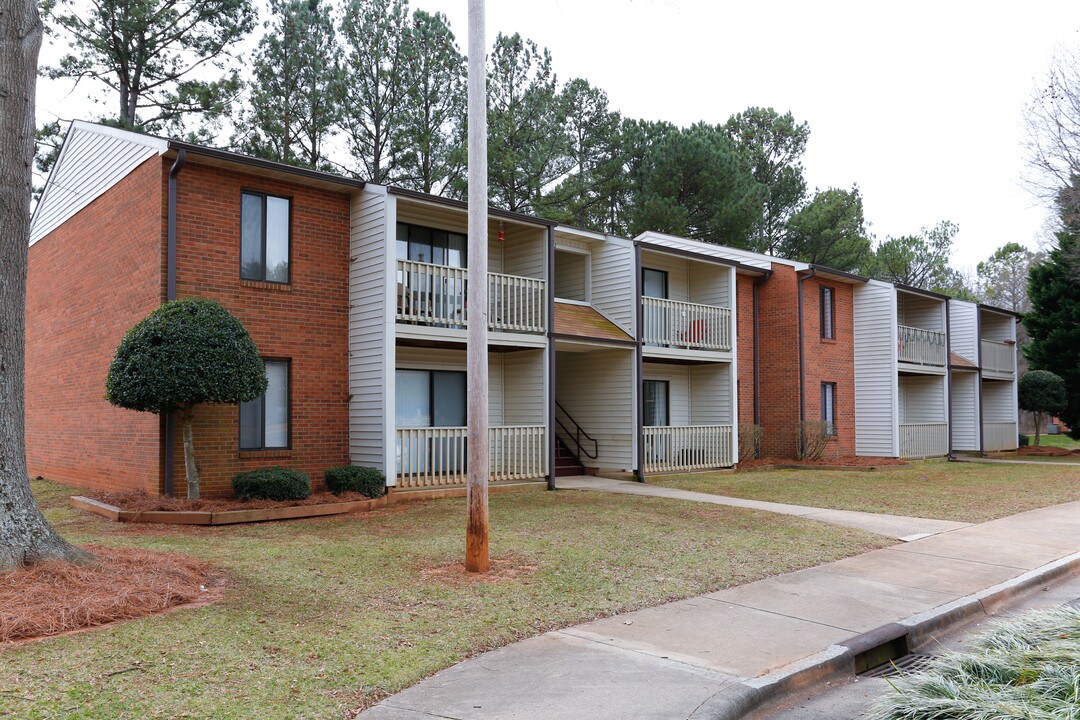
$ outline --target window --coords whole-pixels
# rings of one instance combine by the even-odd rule
[[[466,372],[455,371],[403,370],[396,370],[396,426],[401,428],[444,427],[465,427],[467,422],[466,387]]]
[[[836,430],[835,415],[835,401],[836,383],[822,383],[821,387],[822,407],[822,413],[821,418],[826,423],[827,427],[826,431],[828,435],[833,436],[837,434]]]
[[[245,191],[242,194],[241,223],[241,278],[247,280],[283,283],[289,283],[290,230],[290,199]]]
[[[267,390],[261,398],[240,405],[239,415],[240,433],[240,450],[286,449],[290,446],[289,405],[290,362],[286,360],[265,360],[264,364],[268,382]]]
[[[467,268],[467,258],[468,240],[465,234],[451,232],[398,222],[397,229],[397,258],[401,259],[459,268]]]
[[[826,339],[835,339],[834,320],[834,293],[833,288],[827,287],[821,287],[821,338]]]
[[[669,382],[657,380],[644,380],[643,392],[644,398],[644,425],[650,427],[670,425],[669,414]]]
[[[642,268],[642,295],[645,297],[660,298],[665,299],[668,297],[668,272],[649,268]]]

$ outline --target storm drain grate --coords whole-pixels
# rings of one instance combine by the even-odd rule
[[[861,677],[873,677],[877,678],[892,677],[905,674],[909,674],[922,671],[930,664],[935,656],[927,654],[911,653],[877,666],[861,673]]]

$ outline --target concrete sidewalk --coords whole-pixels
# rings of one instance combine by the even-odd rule
[[[556,478],[557,489],[566,489],[620,493],[684,500],[752,509],[807,518],[833,524],[865,530],[907,542],[969,526],[969,524],[951,521],[812,507],[744,499],[664,487],[645,483],[592,476],[573,476]]]
[[[1080,501],[963,528],[813,568],[714,593],[548,633],[476,657],[444,670],[360,714],[367,720],[441,718],[466,720],[614,718],[731,720],[801,683],[851,670],[853,649],[875,634],[906,634],[912,642],[1058,573],[1076,572],[1080,565]]]

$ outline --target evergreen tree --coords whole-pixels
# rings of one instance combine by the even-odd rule
[[[395,153],[390,141],[400,121],[403,103],[408,95],[409,42],[407,38],[408,0],[350,0],[346,6],[340,29],[346,50],[341,128],[345,134],[352,161],[349,168],[367,181],[380,184],[389,182],[395,170]]]
[[[266,31],[255,53],[253,65],[254,81],[248,85],[250,93],[248,106],[242,114],[238,132],[233,141],[240,151],[260,157],[320,169],[327,169],[329,165],[324,153],[324,142],[338,118],[342,83],[341,52],[335,40],[335,30],[329,7],[318,0],[271,0],[272,19],[265,24]]]
[[[833,188],[815,192],[814,198],[790,217],[784,239],[779,248],[784,257],[847,271],[856,270],[865,264],[872,251],[871,245],[865,225],[862,200],[857,186],[850,191]]]
[[[772,108],[751,107],[729,119],[724,127],[754,179],[766,189],[761,215],[753,230],[749,246],[756,251],[774,255],[782,248],[789,227],[788,220],[805,199],[806,188],[801,161],[809,136],[809,126],[805,123],[796,123],[790,111],[782,116]]]
[[[671,233],[698,240],[744,248],[748,247],[753,230],[760,221],[766,190],[749,174],[722,127],[699,123],[688,128],[665,134],[649,148],[642,163],[634,195],[634,210],[630,230],[633,235],[648,230]]]
[[[570,169],[564,130],[566,113],[563,99],[557,89],[557,79],[551,68],[551,56],[546,47],[542,52],[533,41],[524,39],[518,34],[507,36],[500,33],[497,37],[489,60],[488,79],[489,186],[492,204],[514,211],[531,212],[541,206],[543,193]]]
[[[1023,349],[1033,368],[1052,372],[1063,379],[1066,387],[1067,405],[1058,415],[1070,428],[1070,436],[1080,440],[1080,281],[1080,222],[1073,203],[1061,203],[1060,210],[1065,222],[1045,260],[1031,266],[1028,277],[1028,293],[1031,309],[1024,317],[1024,325],[1031,340]],[[1063,198],[1066,194],[1075,198],[1075,192],[1063,193]]]
[[[210,123],[226,114],[241,85],[236,69],[226,69],[232,45],[246,36],[253,28],[254,16],[249,0],[100,0],[87,4],[73,0],[59,0],[52,16],[55,27],[65,32],[72,52],[62,58],[58,66],[46,70],[51,78],[91,79],[103,83],[113,95],[118,113],[103,117],[122,127],[150,132],[183,133],[191,116]],[[201,79],[209,68],[216,68],[220,76],[212,80]],[[204,127],[199,134],[204,140],[208,130]]]
[[[467,162],[466,131],[467,77],[465,59],[458,47],[445,15],[415,10],[406,37],[407,50],[405,54],[406,94],[396,126],[391,131],[396,154],[395,182],[404,187],[435,194],[448,194],[463,185]]]
[[[542,200],[546,216],[590,230],[603,231],[607,228],[611,195],[622,182],[623,173],[619,156],[621,115],[609,109],[607,93],[582,79],[575,79],[566,84],[562,92],[566,116],[566,149],[571,168],[569,176]]]

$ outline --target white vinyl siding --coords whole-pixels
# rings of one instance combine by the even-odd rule
[[[1013,382],[1006,381],[988,380],[984,379],[982,383],[983,421],[987,423],[1008,422],[1016,422],[1016,406],[1013,399]]]
[[[521,228],[513,230],[507,229],[502,246],[503,264],[502,273],[523,277],[538,278],[546,278],[547,270],[547,230],[543,228]]]
[[[896,426],[898,421],[896,361],[897,349],[897,322],[894,286],[877,281],[870,281],[854,287],[854,345],[856,454],[866,456],[896,456],[899,452]]]
[[[628,243],[610,241],[596,244],[592,254],[592,276],[591,303],[622,329],[633,336],[635,331],[636,319],[634,269],[634,247]]]
[[[158,156],[168,150],[166,141],[112,128],[100,127],[76,121],[66,135],[63,147],[33,215],[30,236],[31,246],[99,197],[149,158]]]
[[[979,451],[979,426],[978,389],[979,383],[978,374],[973,371],[953,371],[951,375],[951,394],[953,437],[953,445],[955,450]]]
[[[897,309],[898,323],[905,326],[940,332],[944,332],[944,301],[897,290]]]
[[[554,290],[556,298],[581,302],[590,302],[589,288],[590,260],[589,254],[562,250],[555,250],[555,277]]]
[[[556,361],[558,375],[557,400],[571,417],[588,433],[598,441],[598,456],[596,460],[583,457],[581,462],[591,467],[632,471],[635,429],[638,415],[634,402],[634,352],[630,350],[597,350],[590,352],[559,352]]]
[[[908,424],[945,423],[947,418],[947,405],[945,401],[945,377],[936,375],[909,375],[898,378],[900,424]]]
[[[351,211],[349,341],[350,417],[350,460],[353,465],[371,466],[386,471],[386,412],[393,412],[387,401],[388,385],[393,379],[386,374],[386,353],[392,349],[387,339],[392,337],[393,327],[387,325],[387,283],[394,279],[387,277],[387,197],[381,189],[369,188],[353,197]]]
[[[1007,341],[1015,341],[1015,319],[1011,316],[984,310],[981,313],[981,339],[1000,342]]]
[[[973,303],[953,299],[949,301],[950,350],[974,364],[978,364],[978,348],[977,325],[979,308]]]

